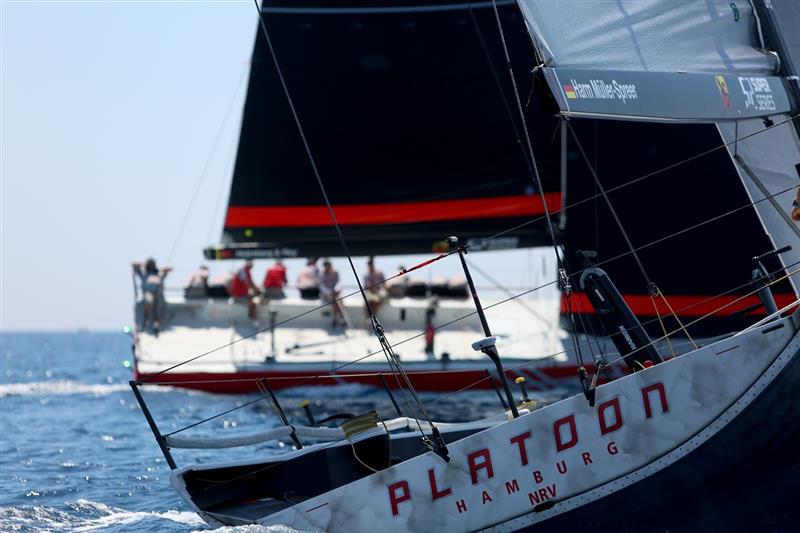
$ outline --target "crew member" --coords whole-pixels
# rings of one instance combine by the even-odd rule
[[[157,335],[161,326],[161,317],[164,304],[164,297],[163,293],[164,285],[164,280],[167,275],[173,268],[167,267],[159,270],[153,258],[148,258],[144,264],[135,261],[132,265],[134,272],[140,279],[140,283],[142,292],[142,320],[141,324],[143,329],[147,327],[148,322],[152,322],[152,330]]]
[[[333,317],[331,327],[336,328],[340,318],[344,322],[341,308],[338,300],[340,295],[340,279],[339,274],[332,266],[331,260],[323,260],[323,271],[320,277],[320,294],[323,302],[331,304],[333,309]]]
[[[283,289],[287,284],[287,279],[286,268],[283,264],[282,260],[278,259],[273,266],[267,270],[263,283],[265,294],[269,299],[283,299],[285,296]]]
[[[253,265],[252,259],[247,259],[242,267],[234,276],[231,281],[229,292],[231,296],[235,300],[243,303],[247,303],[249,317],[252,321],[255,328],[259,327],[257,316],[257,307],[256,296],[260,293],[252,279],[251,272]]]
[[[367,264],[367,271],[363,279],[365,293],[369,308],[365,308],[365,313],[368,319],[370,316],[370,307],[373,314],[377,315],[382,301],[382,285],[385,280],[384,273],[376,268],[374,262],[374,257],[369,257]]]

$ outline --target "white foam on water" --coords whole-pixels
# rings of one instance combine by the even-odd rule
[[[71,525],[71,530],[81,532],[101,530],[112,526],[131,525],[149,519],[165,520],[192,527],[205,524],[195,512],[169,510],[164,512],[136,512],[114,507],[102,503],[79,499],[73,505],[76,511],[100,515],[95,518],[86,519],[74,517]]]
[[[32,396],[55,395],[89,394],[95,396],[103,396],[120,392],[130,392],[130,387],[127,383],[109,384],[94,384],[65,380],[59,381],[51,381],[20,383],[0,384],[0,399],[9,396]],[[161,391],[167,391],[172,388],[167,387],[163,387]]]
[[[136,512],[110,506],[106,504],[80,499],[70,505],[72,513],[47,506],[0,507],[0,531],[39,530],[88,532],[124,526],[133,530],[143,521],[170,521],[196,533],[210,529],[195,512],[171,510],[163,512]],[[214,531],[224,533],[303,533],[286,525],[272,525],[268,526],[248,525],[242,526],[221,527]],[[78,516],[77,513],[91,517]]]
[[[271,525],[267,526],[255,525],[246,525],[244,526],[228,526],[214,529],[214,533],[307,533],[304,531],[295,529],[285,525]],[[194,531],[191,533],[201,533],[202,530],[198,531]]]
[[[135,524],[143,520],[152,519],[166,520],[187,526],[196,527],[204,524],[201,518],[194,512],[172,510],[164,512],[134,512],[119,509],[110,511],[110,514],[92,520],[88,520],[73,526],[73,531],[84,532],[101,530],[112,526],[129,525]]]

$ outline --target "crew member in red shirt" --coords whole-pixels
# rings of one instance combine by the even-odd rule
[[[235,300],[242,302],[246,301],[248,308],[248,316],[253,322],[254,327],[258,327],[257,314],[257,304],[255,298],[260,292],[252,280],[251,272],[253,265],[252,259],[247,259],[244,265],[235,275],[231,281],[230,294]]]
[[[287,279],[286,268],[279,258],[274,265],[267,270],[263,283],[265,294],[269,299],[283,299],[285,296],[283,289],[288,283]]]

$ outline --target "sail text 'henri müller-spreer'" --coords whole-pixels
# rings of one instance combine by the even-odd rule
[[[567,98],[606,99],[617,99],[623,102],[630,100],[635,100],[638,98],[635,84],[618,83],[615,79],[608,83],[601,79],[591,79],[588,83],[575,81],[574,77],[570,79],[571,84],[563,86]]]

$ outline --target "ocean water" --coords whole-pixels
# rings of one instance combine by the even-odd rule
[[[169,470],[127,382],[130,378],[130,338],[118,332],[39,333],[2,333],[0,340],[0,531],[200,531],[210,529],[176,494],[169,483]],[[246,434],[278,425],[278,420],[264,401],[249,404],[256,396],[214,395],[164,387],[144,387],[143,394],[162,432],[171,432],[241,405],[234,411],[182,433],[191,436]],[[292,419],[302,424],[301,399],[312,399],[317,418],[338,412],[361,413],[374,408],[389,418],[395,415],[385,392],[356,384],[331,387],[311,387],[279,392],[279,398]],[[440,395],[422,394],[422,398],[435,421],[464,421],[499,412],[500,408],[496,395],[491,391],[462,393],[444,398]],[[174,456],[178,466],[221,459],[237,459],[284,453],[291,448],[281,442],[221,451],[176,450]],[[222,529],[236,531],[291,531],[283,527],[243,527]],[[546,402],[562,395],[557,391]]]

